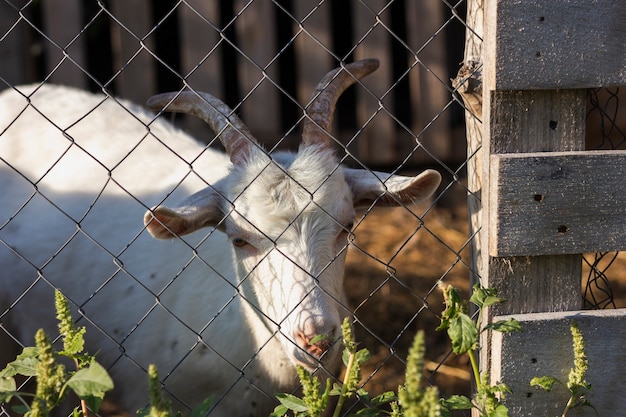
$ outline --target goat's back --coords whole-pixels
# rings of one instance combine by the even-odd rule
[[[146,209],[162,202],[166,195],[173,203],[226,176],[230,162],[224,154],[211,150],[134,104],[65,87],[44,85],[20,87],[0,93],[0,265],[0,322],[21,344],[32,345],[35,329],[42,327],[56,336],[52,290],[59,287],[80,311],[79,325],[87,325],[88,348],[111,370],[123,406],[134,408],[145,405],[146,367],[155,362],[176,396],[191,403],[210,394],[219,395],[225,380],[238,381],[242,347],[249,343],[247,332],[240,332],[242,322],[236,296],[231,248],[222,232],[212,231],[166,242],[153,239],[143,228],[143,215]],[[0,368],[12,357],[1,357],[16,349],[0,348]],[[13,340],[10,347],[20,348]]]

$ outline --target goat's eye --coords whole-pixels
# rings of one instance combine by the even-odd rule
[[[236,237],[232,239],[232,242],[235,247],[239,247],[240,248],[245,246],[248,245],[248,242],[242,238]]]
[[[346,231],[352,231],[352,230],[354,227],[354,221],[351,221],[347,223],[344,227]]]

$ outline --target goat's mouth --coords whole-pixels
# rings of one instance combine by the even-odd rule
[[[335,368],[339,360],[340,355],[338,353],[340,345],[339,343],[331,343],[331,345],[326,349],[322,351],[308,352],[300,348],[295,349],[292,353],[291,357],[293,364],[301,366],[311,373],[320,367],[325,368]]]

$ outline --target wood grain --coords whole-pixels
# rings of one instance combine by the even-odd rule
[[[497,89],[529,89],[588,88],[626,84],[626,24],[626,2],[610,0],[580,1],[575,0],[498,0],[490,10],[489,16],[486,20],[494,29],[487,31],[493,37],[490,41],[496,46],[491,52],[498,58],[491,60],[489,71],[494,73]]]
[[[626,172],[626,151],[592,151],[586,152],[559,152],[491,155],[491,193],[493,197],[490,225],[491,229],[490,256],[512,256],[569,254],[621,250],[626,248],[626,192],[624,179]]]
[[[568,398],[568,392],[562,386],[556,385],[551,393],[530,386],[530,380],[536,376],[553,376],[566,383],[569,372],[573,365],[573,352],[570,320],[575,320],[583,335],[588,363],[586,380],[593,386],[588,398],[597,409],[599,416],[608,416],[620,414],[619,410],[623,410],[623,400],[626,396],[626,383],[620,371],[622,365],[626,360],[626,352],[623,348],[626,338],[626,309],[617,310],[563,312],[557,313],[540,313],[493,318],[497,320],[513,317],[521,322],[523,333],[504,334],[493,332],[492,381],[504,382],[512,389],[512,393],[508,394],[504,402],[509,409],[509,415],[518,417],[529,416],[552,416],[561,415]],[[594,410],[587,408],[580,408],[568,412],[567,416],[595,416]]]

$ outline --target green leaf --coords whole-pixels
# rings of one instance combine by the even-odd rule
[[[312,338],[308,343],[310,345],[315,345],[315,344],[325,340],[330,339],[330,336],[327,334],[321,334]]]
[[[381,415],[381,410],[380,410],[373,408],[364,408],[359,410],[354,414],[350,414],[349,417],[351,416],[370,417],[377,417]]]
[[[69,334],[64,337],[64,350],[60,353],[71,358],[73,358],[83,352],[84,348],[84,335],[86,331],[86,327],[81,327],[73,330],[75,331]]]
[[[9,363],[0,373],[0,377],[11,377],[16,375],[31,376],[37,376],[37,371],[36,369],[39,362],[38,358],[31,357],[27,357],[19,358],[14,361]]]
[[[9,377],[4,378],[0,378],[0,403],[10,401],[13,395],[17,394],[17,388],[16,383],[14,379]]]
[[[21,404],[13,406],[12,405],[11,409],[15,414],[22,415],[26,414],[30,409],[28,406]]]
[[[453,395],[446,399],[442,399],[442,405],[449,410],[467,410],[473,407],[472,403],[470,399],[464,396],[460,395]]]
[[[7,364],[5,368],[0,373],[0,378],[8,377],[12,377],[16,375],[31,376],[37,376],[36,367],[38,363],[38,358],[39,350],[35,347],[26,347],[16,358],[15,360]]]
[[[280,404],[276,406],[274,410],[270,415],[270,417],[283,417],[289,410],[287,407],[281,404]]]
[[[113,382],[105,369],[101,365],[94,361],[88,367],[78,371],[68,380],[67,385],[77,394],[80,399],[85,400],[92,411],[97,412],[106,392],[113,389]]]
[[[15,382],[14,378],[10,377],[4,377],[0,378],[0,393],[5,392],[12,392],[17,390],[16,382]]]
[[[470,302],[474,304],[481,309],[489,306],[494,304],[498,304],[507,300],[496,296],[497,290],[493,288],[485,288],[478,284],[474,284],[472,291],[472,295],[470,298]]]
[[[481,308],[483,308],[496,304],[500,304],[506,301],[506,299],[498,297],[492,296],[491,295],[486,297],[483,301]]]
[[[368,350],[364,348],[356,352],[354,360],[356,366],[359,366],[366,362],[371,356]]]
[[[362,399],[367,400],[369,399],[369,394],[365,388],[362,387],[356,390],[356,394]]]
[[[35,358],[39,357],[39,349],[36,347],[32,346],[30,347],[25,347],[21,353],[16,357],[16,359]]]
[[[495,409],[490,414],[489,412],[489,417],[508,417],[508,408],[502,404],[498,404]]]
[[[329,394],[329,395],[333,396],[337,396],[341,395],[341,392],[342,388],[341,384],[335,383],[333,383],[332,389]]]
[[[454,417],[454,415],[451,410],[448,409],[442,404],[440,412],[440,417]]]
[[[457,354],[464,354],[476,348],[478,343],[478,332],[476,325],[470,317],[465,314],[460,314],[457,318],[451,321],[448,330],[448,335],[451,341],[453,351]]]
[[[461,300],[457,290],[450,286],[444,288],[444,300],[446,304],[446,308],[442,314],[442,326],[444,321],[447,321],[456,318],[458,314],[464,312],[464,305]]]
[[[214,397],[212,396],[204,400],[197,406],[191,411],[188,417],[201,417],[208,413],[208,412],[211,408],[214,402]]]
[[[387,391],[375,397],[371,400],[372,404],[377,406],[389,403],[397,400],[397,397],[394,391]]]
[[[496,331],[505,333],[518,332],[522,332],[523,330],[521,325],[515,318],[511,318],[507,320],[501,320],[490,324],[484,327],[487,329],[490,329]]]
[[[350,351],[347,348],[342,351],[342,361],[344,365],[345,366],[347,367],[349,363],[349,359],[351,355]]]
[[[282,404],[290,410],[297,412],[304,412],[308,410],[308,408],[305,404],[303,400],[291,394],[281,393],[283,394],[276,394],[276,397],[280,402]]]
[[[541,377],[535,377],[531,379],[530,384],[532,386],[536,386],[541,388],[548,392],[550,392],[555,384],[560,382],[559,380],[551,376],[543,376]]]

